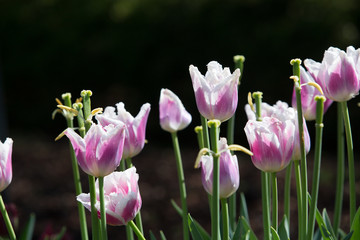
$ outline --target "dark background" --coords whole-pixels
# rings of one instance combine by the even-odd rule
[[[194,127],[200,123],[188,70],[190,63],[196,66],[205,74],[207,62],[214,60],[233,69],[233,56],[239,54],[244,55],[246,59],[242,82],[239,91],[239,110],[236,117],[236,143],[248,146],[243,129],[246,119],[243,109],[249,91],[262,91],[266,102],[274,104],[278,99],[289,102],[292,94],[291,67],[289,63],[292,58],[321,60],[324,52],[330,45],[344,49],[349,45],[359,48],[359,2],[355,0],[330,1],[324,0],[287,1],[265,0],[187,1],[175,0],[95,0],[46,0],[20,1],[0,0],[0,70],[1,138],[8,136],[14,138],[14,152],[13,156],[14,174],[13,182],[5,193],[9,202],[15,203],[19,209],[21,227],[31,212],[36,212],[38,221],[36,231],[37,237],[50,223],[57,232],[63,226],[67,226],[69,235],[75,240],[78,236],[76,208],[67,142],[63,139],[54,143],[54,138],[65,129],[65,120],[59,115],[52,121],[51,115],[56,106],[55,98],[61,98],[62,93],[71,92],[75,100],[83,89],[91,89],[93,107],[103,107],[123,101],[127,110],[136,115],[143,103],[148,102],[152,105],[148,123],[147,134],[148,143],[142,153],[134,160],[140,174],[140,186],[143,197],[144,223],[147,229],[164,230],[169,239],[178,239],[180,219],[168,203],[171,198],[178,199],[176,175],[169,134],[161,130],[158,121],[158,101],[161,88],[169,88],[179,96],[193,117],[193,121],[189,128],[179,133],[184,154],[183,158],[188,186],[190,211],[206,225],[209,221],[205,202],[206,198],[200,182],[200,172],[192,168],[197,153]],[[324,143],[324,153],[320,201],[320,207],[327,207],[332,214],[335,179],[336,108],[334,104],[325,116]],[[250,159],[239,154],[241,175],[241,189],[250,199],[250,215],[255,226],[261,221],[260,210],[259,171],[252,166]],[[353,123],[354,145],[357,150],[359,111],[356,99],[349,102],[350,114]],[[307,124],[313,138],[313,121]],[[357,168],[358,154],[356,149],[355,158]],[[121,233],[122,228],[111,228]],[[347,195],[345,195],[345,208],[347,208]]]

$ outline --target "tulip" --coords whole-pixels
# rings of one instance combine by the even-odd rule
[[[292,160],[300,160],[301,158],[300,142],[299,133],[298,121],[297,112],[294,108],[288,107],[287,103],[281,101],[277,101],[277,102],[274,106],[270,106],[270,105],[266,103],[262,103],[261,108],[262,117],[274,117],[283,122],[290,120],[295,126],[295,134],[293,154]],[[307,128],[306,123],[303,118],[304,134],[304,138],[305,150],[307,154],[310,150],[311,145],[309,133]],[[256,120],[255,113],[251,109],[248,103],[245,107],[246,114],[249,120]]]
[[[119,165],[122,157],[125,135],[125,125],[119,125],[115,126],[111,124],[105,127],[99,125],[93,124],[85,136],[84,139],[71,128],[66,129],[64,133],[70,140],[74,149],[78,163],[82,170],[88,174],[97,177],[103,177],[114,171]]]
[[[302,86],[301,93],[301,98],[302,108],[304,116],[305,119],[309,121],[311,120],[315,120],[316,116],[316,103],[314,99],[316,95],[321,95],[321,94],[315,87],[306,85],[308,83],[316,82],[309,72],[307,72],[301,65],[300,70],[300,81]],[[333,101],[329,99],[325,101],[324,106],[324,113],[329,108]],[[296,98],[295,89],[294,89],[292,97],[292,106],[296,109],[297,104],[296,102]]]
[[[222,122],[227,120],[232,117],[236,109],[238,101],[238,84],[241,70],[237,69],[231,74],[229,68],[223,68],[217,61],[212,61],[207,66],[207,71],[204,77],[200,72],[197,67],[190,65],[189,69],[192,80],[194,92],[195,92],[196,104],[201,115],[207,119],[212,120],[216,119]]]
[[[1,170],[0,183],[0,192],[1,192],[8,187],[7,186],[11,183],[12,179],[12,151],[13,141],[11,138],[7,138],[5,142],[4,143],[0,142],[0,166]]]
[[[105,197],[106,219],[106,224],[117,226],[122,225],[126,225],[129,221],[133,220],[139,211],[141,207],[142,202],[138,185],[139,176],[136,172],[136,167],[132,167],[122,172],[114,172],[109,175],[104,177],[104,193]],[[90,194],[83,193],[77,196],[77,200],[83,204],[87,209],[91,211]],[[98,179],[95,184],[97,196],[96,208],[100,217],[99,189],[99,184]]]
[[[167,131],[171,133],[176,132],[185,128],[189,125],[192,119],[191,115],[187,112],[183,105],[181,101],[173,92],[168,89],[162,89],[160,95],[159,107],[160,119],[160,124],[163,130]]]
[[[295,126],[294,121],[290,120],[281,121],[274,117],[264,117],[262,121],[250,120],[247,123],[245,127],[245,132],[250,146],[250,150],[253,152],[252,161],[257,168],[265,172],[277,172],[282,170],[289,164],[293,154],[294,144]]]
[[[356,96],[359,92],[360,85],[359,81],[360,67],[360,49],[355,50],[355,47],[349,46],[345,52],[337,48],[331,47],[325,51],[323,59],[321,63],[316,62],[310,59],[304,60],[304,65],[315,80],[322,88],[326,98],[339,102],[347,101]]]
[[[239,172],[238,161],[236,155],[231,155],[230,151],[228,147],[226,138],[220,138],[219,143],[219,152],[221,153],[219,159],[220,163],[220,167],[219,188],[220,192],[219,194],[220,198],[227,198],[231,196],[238,189],[239,185]],[[211,195],[213,190],[213,157],[210,155],[201,156],[200,165],[202,169],[202,182],[205,190]]]
[[[106,126],[110,124],[118,125],[119,124],[126,124],[125,135],[125,140],[123,152],[123,159],[131,158],[135,156],[140,153],[144,146],[145,142],[145,133],[147,121],[150,110],[150,103],[143,104],[138,114],[135,118],[128,112],[125,110],[124,103],[120,102],[121,103],[116,104],[117,109],[117,113],[115,112],[115,108],[110,106],[105,108],[104,113],[96,116],[96,118],[101,126]]]

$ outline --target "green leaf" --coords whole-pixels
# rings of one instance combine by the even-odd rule
[[[233,240],[237,240],[240,239],[241,231],[241,219],[240,217],[236,226],[235,231],[231,239]]]
[[[161,240],[166,240],[166,238],[163,232],[164,231],[160,231],[160,236]]]
[[[314,235],[313,239],[316,240],[322,240],[322,236],[320,231],[321,230],[317,229]]]
[[[272,238],[274,240],[280,240],[280,238],[278,234],[274,228],[272,227],[271,226]]]
[[[327,209],[323,209],[323,213],[322,215],[326,225],[327,230],[329,231],[333,239],[337,239],[336,238],[331,222],[326,210]]]
[[[61,240],[65,234],[66,232],[66,227],[64,227],[66,226],[62,227],[61,231],[57,234],[55,235],[53,239],[56,240]]]
[[[289,230],[289,225],[286,215],[284,215],[283,219],[280,224],[279,226],[278,233],[281,240],[288,240],[290,239]]]
[[[200,233],[197,227],[194,223],[194,221],[190,215],[191,214],[188,214],[188,218],[189,230],[192,236],[193,240],[210,240],[210,238],[206,238],[204,239]]]
[[[350,240],[353,234],[353,231],[351,231],[348,235],[343,238],[343,240]]]
[[[240,217],[244,216],[248,223],[250,222],[249,219],[248,210],[246,201],[245,196],[242,192],[240,195]]]
[[[320,229],[322,236],[324,240],[335,240],[332,236],[331,234],[327,229],[325,225],[321,224]]]
[[[150,240],[157,240],[155,236],[151,230],[150,233]]]
[[[355,216],[351,227],[351,231],[353,231],[353,235],[352,239],[360,239],[360,208],[358,208],[358,209]]]
[[[246,236],[248,232],[250,232],[249,237],[250,240],[257,240],[257,238],[253,231],[252,230],[247,220],[243,215],[241,218],[241,234],[239,235],[244,236]],[[235,240],[234,237],[233,239]],[[240,238],[243,239],[245,238]]]
[[[22,231],[19,239],[22,240],[31,240],[33,237],[34,228],[35,228],[36,217],[34,213],[32,213],[29,218],[28,222],[27,223],[24,230]]]

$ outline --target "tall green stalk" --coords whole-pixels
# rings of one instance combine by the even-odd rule
[[[266,240],[270,240],[271,235],[270,220],[270,210],[269,201],[270,203],[269,196],[270,196],[269,191],[269,180],[268,173],[261,171],[261,176],[262,196],[262,200],[263,218],[264,238]],[[252,96],[255,100],[256,106],[256,113],[255,111],[257,121],[261,121],[262,120],[261,115],[262,92],[254,92]]]
[[[303,238],[304,233],[302,231],[302,226],[303,222],[302,219],[303,217],[301,213],[302,213],[302,208],[303,204],[302,203],[303,201],[302,196],[301,175],[300,160],[296,160],[294,161],[294,165],[296,184],[297,196],[298,214],[298,239],[303,239],[304,237]]]
[[[201,116],[202,131],[203,141],[203,147],[206,148],[210,149],[210,145],[209,134],[207,119],[205,117]]]
[[[312,198],[310,207],[309,220],[309,229],[307,239],[312,240],[314,231],[315,223],[315,215],[317,208],[318,193],[320,176],[321,156],[322,146],[323,124],[323,119],[324,105],[325,97],[321,96],[315,96],[316,106],[316,124],[315,149],[315,153],[313,173],[312,187],[311,198]]]
[[[82,189],[80,176],[79,169],[76,157],[74,150],[70,141],[69,142],[70,153],[71,159],[72,169],[76,196],[80,195],[82,193]],[[77,202],[79,218],[80,228],[82,239],[83,240],[88,240],[88,234],[85,210],[84,206],[79,202]],[[70,107],[72,107],[71,99],[71,95],[70,93],[66,93],[61,96],[64,101],[65,106]],[[66,117],[67,123],[67,127],[72,128],[74,127],[73,122],[73,118],[71,117]]]
[[[188,220],[188,212],[186,199],[187,197],[186,189],[185,180],[182,162],[180,148],[178,140],[177,134],[178,133],[175,132],[171,133],[176,162],[177,169],[178,175],[178,181],[179,185],[181,202],[182,208],[183,231],[183,238],[184,240],[188,240],[189,239]]]
[[[288,220],[288,224],[290,225],[290,203],[291,185],[291,178],[293,162],[291,161],[287,167],[286,170],[285,180],[284,189],[284,214]]]
[[[334,213],[333,228],[336,237],[338,234],[338,230],[340,225],[342,210],[343,201],[343,197],[345,173],[345,147],[344,140],[345,142],[344,133],[344,124],[342,112],[342,104],[338,102],[337,105],[337,170],[336,185],[336,189],[335,206]]]
[[[229,212],[228,203],[226,198],[222,198],[221,201],[221,206],[222,218],[223,230],[222,239],[224,240],[228,240],[229,238]]]
[[[218,149],[219,133],[220,121],[216,120],[209,120],[208,124],[210,128],[211,146],[211,150],[213,151],[213,180],[212,203],[212,232],[211,237],[212,235],[212,240],[219,240],[220,238],[220,221],[219,216],[220,208],[219,203],[220,199],[219,194],[219,180],[220,170],[219,153]]]
[[[349,195],[350,201],[350,227],[352,224],[355,216],[356,208],[356,200],[355,179],[355,171],[354,162],[353,145],[351,129],[349,114],[347,104],[347,102],[341,102],[343,115],[345,129],[347,146],[348,161],[349,177],[349,187],[350,197]]]
[[[278,227],[278,194],[277,181],[277,177],[276,172],[272,173],[271,172],[272,190],[272,226],[276,231]]]
[[[301,183],[302,191],[302,214],[302,226],[301,230],[304,238],[307,236],[308,220],[308,201],[306,201],[307,197],[308,190],[307,175],[307,170],[306,153],[304,141],[304,136],[303,117],[301,99],[300,73],[300,69],[301,59],[295,59],[290,62],[293,66],[293,75],[299,78],[297,80],[295,83],[295,88],[297,107],[298,118],[299,136],[300,145],[301,161],[301,177],[302,185]]]
[[[230,225],[233,230],[235,229],[236,225],[237,216],[236,215],[237,212],[236,207],[236,192],[229,197],[229,211]],[[228,120],[227,125],[227,143],[230,145],[234,143],[234,138],[235,118],[235,112],[234,115]],[[239,78],[239,82],[238,86],[240,85],[241,79],[243,75],[243,70],[245,58],[243,57],[245,56],[237,55],[235,56],[234,57],[235,69],[239,67],[241,74]]]
[[[127,225],[127,226],[131,227],[134,232],[137,236],[139,240],[146,240],[142,233],[141,232],[133,221],[129,221]]]
[[[107,240],[108,238],[107,234],[106,217],[105,199],[104,196],[104,177],[98,177],[99,184],[99,188],[100,206],[101,224],[101,232],[102,240]]]
[[[4,220],[7,230],[9,234],[10,239],[12,240],[16,240],[16,236],[9,217],[6,209],[3,200],[2,196],[0,194],[0,210]]]

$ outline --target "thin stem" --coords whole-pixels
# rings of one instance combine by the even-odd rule
[[[302,222],[303,224],[302,217],[303,217],[301,213],[302,213],[302,192],[301,179],[301,175],[300,160],[295,160],[294,162],[294,166],[296,182],[297,197],[298,213],[298,239],[302,239],[303,237],[303,232],[301,231],[302,227]]]
[[[7,230],[9,234],[9,236],[11,240],[15,240],[16,238],[16,236],[9,217],[6,209],[3,200],[2,196],[0,194],[0,210],[4,220]]]
[[[180,148],[178,140],[177,134],[178,133],[175,132],[171,133],[176,162],[177,169],[178,175],[178,181],[179,185],[181,202],[182,208],[183,231],[183,238],[184,240],[188,240],[189,239],[188,220],[188,214],[186,198],[187,198],[186,188],[182,162]]]
[[[284,192],[284,214],[288,220],[288,224],[290,225],[290,204],[291,186],[291,179],[293,162],[291,161],[287,168],[286,169],[285,181]]]
[[[337,235],[340,224],[342,211],[343,199],[344,184],[345,174],[345,146],[344,141],[345,143],[344,132],[344,123],[342,113],[342,104],[338,102],[337,105],[337,168],[336,189],[335,206],[334,213],[333,228],[336,237]]]
[[[202,128],[203,140],[203,146],[206,148],[210,149],[209,132],[208,128],[207,119],[202,116],[201,117]]]
[[[197,137],[199,148],[200,149],[204,148],[204,142],[202,126],[199,126],[195,127],[195,132],[197,135]]]
[[[80,176],[79,169],[75,153],[71,143],[69,139],[70,156],[71,158],[72,169],[76,196],[80,195],[82,193],[82,189]],[[82,239],[83,240],[88,240],[87,222],[86,221],[85,209],[83,205],[79,202],[77,202],[79,218],[80,228]],[[70,93],[67,93],[62,95],[62,97],[66,106],[70,107],[72,106],[71,101],[71,97]],[[67,126],[70,128],[73,128],[73,118],[68,117],[66,118],[67,122]]]
[[[295,83],[295,88],[297,107],[298,118],[299,136],[300,145],[301,161],[301,177],[302,185],[301,183],[302,191],[302,212],[300,213],[302,216],[302,228],[301,230],[304,235],[302,236],[305,238],[307,234],[308,220],[308,201],[306,201],[307,197],[308,190],[307,179],[307,170],[306,153],[304,139],[304,127],[301,99],[300,73],[300,67],[301,59],[296,59],[291,61],[293,67],[293,71],[294,75],[298,77],[297,81]]]
[[[134,222],[132,220],[128,222],[127,226],[130,226],[134,232],[137,236],[139,240],[146,240],[145,238]]]
[[[99,188],[100,202],[100,206],[101,224],[101,232],[102,240],[106,240],[108,239],[107,234],[106,217],[106,212],[104,194],[104,177],[100,177],[98,178],[99,184]]]
[[[277,183],[277,179],[276,172],[272,173],[271,172],[272,190],[272,226],[276,231],[278,227],[278,196]]]
[[[92,123],[90,119],[91,113],[91,102],[90,97],[92,96],[92,92],[89,90],[83,90],[81,93],[82,99],[83,97],[84,110],[85,128],[87,132],[91,126],[91,122]]]
[[[349,176],[350,202],[350,225],[348,226],[351,226],[354,219],[355,214],[356,210],[356,201],[355,180],[355,171],[354,162],[353,145],[351,129],[349,114],[347,104],[347,102],[341,102],[343,115],[345,129],[347,146],[348,162]]]
[[[270,224],[269,208],[268,189],[268,180],[267,173],[265,172],[261,172],[261,176],[262,196],[262,200],[263,218],[264,238],[266,240],[270,240],[270,231],[271,233]]]
[[[90,193],[91,207],[91,211],[92,229],[92,239],[96,240],[100,239],[100,235],[99,228],[100,230],[100,225],[97,212],[97,208],[95,207],[96,201],[95,179],[95,177],[88,174],[89,187]]]
[[[228,240],[229,238],[229,212],[227,200],[226,198],[222,198],[221,201],[222,211],[222,215],[223,231],[223,235],[222,239],[224,240]]]
[[[212,151],[214,152],[213,157],[213,180],[212,203],[212,240],[219,240],[220,238],[220,227],[219,212],[220,208],[219,199],[220,201],[219,194],[219,184],[220,166],[218,150],[219,132],[220,121],[216,120],[210,120],[209,123],[210,130],[211,142]]]
[[[322,146],[323,124],[323,117],[324,105],[325,97],[316,96],[315,101],[317,102],[316,109],[316,123],[315,150],[314,163],[313,174],[312,187],[311,198],[312,198],[310,207],[309,220],[309,229],[307,239],[312,240],[315,226],[315,215],[317,207],[318,193],[320,176],[321,156]]]

